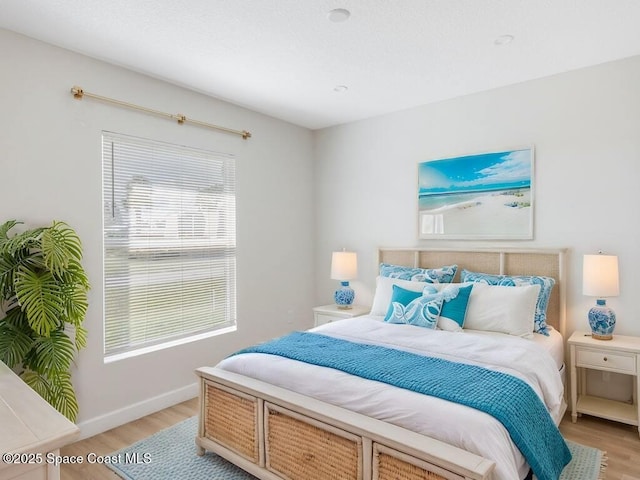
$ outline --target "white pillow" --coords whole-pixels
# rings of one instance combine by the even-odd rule
[[[511,286],[488,285],[481,283],[476,283],[471,291],[465,320],[464,329],[491,331],[529,338],[533,336],[536,305],[541,285]]]
[[[418,292],[422,292],[425,286],[434,284],[422,282],[416,282],[394,278],[378,276],[376,280],[376,289],[373,300],[370,315],[385,316],[390,305],[393,291],[393,285],[397,285],[407,290]]]

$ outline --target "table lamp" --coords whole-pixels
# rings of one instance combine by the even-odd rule
[[[349,252],[348,251],[332,252],[331,274],[331,278],[340,281],[341,286],[334,294],[334,300],[339,309],[350,309],[355,296],[354,290],[349,285],[349,280],[355,279],[357,275],[357,254],[354,252]]]
[[[618,256],[598,254],[596,255],[583,255],[583,294],[587,296],[593,296],[597,298],[596,305],[589,310],[588,317],[593,339],[608,340],[612,339],[616,318],[614,311],[606,305],[605,297],[619,296],[619,285]]]

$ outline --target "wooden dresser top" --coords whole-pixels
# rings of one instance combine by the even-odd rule
[[[70,442],[79,434],[79,428],[56,410],[27,385],[9,368],[0,361],[0,453],[42,452],[56,449]]]

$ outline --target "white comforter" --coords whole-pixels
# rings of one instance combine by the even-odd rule
[[[498,480],[524,479],[529,468],[521,454],[500,422],[487,414],[466,406],[352,376],[342,372],[271,355],[250,353],[227,358],[219,364],[221,368],[271,383],[432,437],[475,453],[496,463],[494,478]],[[372,317],[365,316],[322,325],[312,331],[352,341],[387,346],[455,361],[479,365],[513,375],[527,382],[544,402],[557,425],[560,421],[565,407],[563,397],[563,385],[555,362],[547,352],[530,340],[500,334],[492,335],[431,330],[413,326],[389,324]]]

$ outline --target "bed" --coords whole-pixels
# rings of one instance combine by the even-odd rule
[[[529,471],[529,464],[503,425],[492,416],[468,406],[364,378],[333,367],[257,351],[251,351],[225,359],[218,366],[198,368],[201,390],[199,431],[196,440],[201,455],[206,450],[214,451],[259,478],[267,480],[355,480],[524,479]],[[435,268],[445,265],[457,265],[455,283],[463,271],[495,275],[551,277],[556,281],[545,308],[549,336],[536,333],[524,338],[515,335],[467,329],[463,332],[427,329],[410,325],[398,325],[384,321],[376,304],[379,299],[380,281],[370,315],[327,324],[300,334],[306,342],[309,338],[326,342],[320,347],[391,348],[418,355],[429,355],[435,361],[487,366],[491,370],[521,379],[542,399],[554,426],[560,422],[566,408],[564,399],[565,251],[561,249],[529,250],[379,249],[377,263],[408,267]]]

